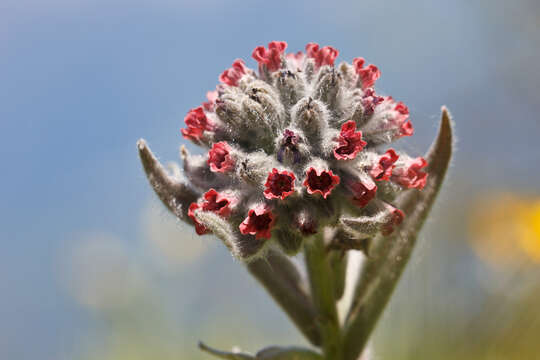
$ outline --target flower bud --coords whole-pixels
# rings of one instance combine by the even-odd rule
[[[298,130],[285,129],[281,135],[277,138],[276,145],[276,157],[278,162],[288,166],[294,166],[305,160],[309,155],[309,149],[306,143],[306,140],[300,131]]]
[[[307,138],[315,144],[321,141],[324,132],[328,126],[328,119],[329,115],[325,106],[320,102],[310,97],[301,99],[291,110],[292,125],[302,130]]]
[[[315,85],[314,92],[314,97],[318,99],[324,103],[330,108],[335,108],[337,105],[339,100],[340,90],[342,86],[341,81],[341,77],[339,73],[332,67],[325,66],[320,70],[318,79]]]
[[[287,109],[291,107],[298,102],[299,99],[305,96],[305,85],[303,79],[300,78],[300,76],[290,70],[283,70],[278,73],[276,82],[276,86],[279,91],[281,100]]]

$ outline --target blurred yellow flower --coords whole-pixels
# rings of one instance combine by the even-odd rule
[[[518,228],[520,233],[519,239],[522,249],[536,262],[540,263],[540,199],[537,199],[535,202],[526,207],[525,211],[523,211],[519,218],[520,224]]]
[[[540,263],[540,198],[530,198],[510,193],[491,193],[477,199],[470,213],[469,222],[470,242],[477,255],[486,262],[498,266],[517,265],[526,262]]]

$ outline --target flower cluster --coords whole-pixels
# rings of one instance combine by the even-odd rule
[[[306,235],[314,234],[329,226],[358,239],[368,239],[377,234],[388,235],[400,224],[406,214],[390,204],[402,189],[422,189],[426,182],[426,162],[422,157],[414,158],[393,149],[378,151],[383,145],[413,133],[408,107],[390,97],[378,95],[373,88],[381,73],[375,65],[366,65],[364,58],[354,58],[352,64],[344,62],[336,66],[335,61],[340,52],[332,47],[309,43],[304,52],[286,53],[287,43],[274,41],[253,50],[252,57],[258,64],[258,72],[248,68],[243,60],[238,59],[218,77],[221,84],[207,94],[207,102],[189,111],[185,119],[186,128],[181,130],[183,137],[208,149],[206,155],[192,156],[183,149],[184,172],[199,198],[191,202],[187,215],[199,235],[212,232],[225,241],[237,257],[248,260],[261,254],[267,244],[274,241],[290,254],[298,251]]]

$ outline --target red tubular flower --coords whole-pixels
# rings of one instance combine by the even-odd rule
[[[207,211],[211,211],[223,217],[228,217],[231,212],[231,206],[233,199],[226,195],[218,192],[214,189],[211,189],[205,193],[203,197],[202,210]]]
[[[414,188],[423,189],[426,183],[427,177],[428,174],[420,170],[428,165],[425,159],[421,157],[417,158],[412,158],[405,161],[402,165],[395,168],[392,173],[391,180],[404,187],[409,188]]]
[[[381,73],[379,69],[375,65],[371,64],[364,68],[365,61],[362,57],[353,59],[353,64],[355,68],[356,73],[359,75],[359,79],[360,83],[362,89],[373,87],[377,79],[380,77]]]
[[[195,224],[196,233],[199,235],[203,235],[209,232],[209,230],[195,218],[195,211],[199,209],[213,212],[223,217],[228,217],[231,212],[231,204],[236,200],[224,194],[218,192],[214,189],[211,189],[203,195],[203,199],[197,203],[191,203],[188,209],[188,215]]]
[[[218,172],[225,173],[230,171],[234,169],[235,163],[234,159],[231,157],[230,152],[232,149],[228,143],[224,141],[215,143],[208,153],[208,158],[207,162],[212,172]]]
[[[281,57],[285,50],[287,46],[286,42],[273,41],[268,44],[268,50],[263,46],[259,46],[254,49],[252,56],[259,64],[259,68],[260,70],[262,65],[266,65],[267,71],[273,72],[281,68]]]
[[[374,89],[370,88],[364,89],[364,93],[362,97],[362,103],[364,110],[364,114],[365,116],[369,116],[373,114],[376,106],[384,101],[384,97],[383,97],[376,95]]]
[[[413,135],[413,127],[411,122],[407,121],[409,117],[409,110],[407,106],[402,102],[398,102],[395,107],[394,110],[398,112],[399,115],[396,116],[396,122],[399,126],[400,131],[399,132],[399,137],[405,136],[409,136]]]
[[[404,218],[404,213],[400,210],[390,205],[386,204],[387,209],[390,213],[389,219],[387,223],[383,225],[381,233],[383,234],[381,235],[387,236],[394,232],[395,227],[400,225],[402,222]]]
[[[374,179],[378,181],[389,180],[393,170],[395,166],[394,163],[398,160],[399,156],[393,149],[388,149],[384,154],[379,157],[378,162],[370,169],[370,174]]]
[[[334,157],[339,160],[347,160],[356,158],[357,153],[361,151],[367,143],[362,140],[362,135],[361,131],[356,132],[356,124],[352,119],[342,125],[340,134],[338,140],[338,145],[334,149]]]
[[[241,78],[247,71],[247,67],[242,59],[236,59],[233,63],[231,68],[227,69],[219,77],[219,81],[227,85],[232,86],[237,86],[238,82]]]
[[[249,210],[248,215],[244,220],[239,226],[240,232],[245,235],[249,234],[254,235],[257,240],[262,238],[267,239],[271,239],[271,229],[276,221],[275,217],[269,209],[264,205],[262,204],[252,209]]]
[[[303,183],[303,185],[307,188],[307,192],[310,194],[318,193],[326,199],[327,197],[332,191],[340,182],[339,176],[333,174],[332,170],[323,170],[319,172],[315,168],[311,167],[306,173],[306,177]]]
[[[335,60],[339,54],[338,50],[332,47],[328,46],[322,47],[324,48],[319,48],[319,45],[315,43],[308,43],[306,46],[306,52],[307,56],[315,60],[315,64],[316,70],[322,66],[327,65],[333,66]]]
[[[414,132],[413,126],[411,122],[410,121],[406,121],[408,122],[403,123],[400,128],[400,135],[401,137],[406,136],[412,136]]]
[[[377,187],[374,182],[370,181],[371,182],[363,181],[357,181],[352,183],[348,186],[353,194],[352,202],[356,205],[362,208],[366,206],[376,195]]]
[[[208,91],[206,95],[208,101],[202,103],[202,107],[207,111],[214,111],[217,98],[218,98],[218,91],[214,90],[215,91]]]
[[[206,116],[202,107],[198,107],[190,110],[184,119],[185,122],[188,127],[187,129],[181,129],[181,132],[184,138],[194,141],[200,140],[205,130],[206,131],[210,131],[214,129],[213,125]]]
[[[282,200],[294,192],[294,186],[295,176],[292,172],[284,171],[280,172],[275,168],[273,168],[271,173],[268,176],[267,180],[265,184],[264,196],[268,199],[278,198]]]
[[[197,220],[194,213],[195,211],[196,210],[200,208],[200,205],[197,203],[191,203],[191,204],[188,209],[188,217],[193,221],[195,225],[196,233],[199,235],[203,235],[209,232],[209,230]]]

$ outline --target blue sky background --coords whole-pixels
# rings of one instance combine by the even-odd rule
[[[534,0],[508,3],[501,1],[296,1],[205,1],[3,0],[0,4],[0,122],[2,170],[0,180],[0,359],[68,359],[97,322],[93,315],[73,301],[62,282],[62,262],[75,240],[88,233],[112,233],[129,249],[141,236],[141,214],[153,196],[140,167],[134,143],[143,136],[162,160],[177,160],[178,145],[185,143],[179,133],[186,112],[204,100],[205,92],[214,88],[219,73],[240,56],[252,66],[251,49],[275,39],[288,41],[290,51],[301,50],[308,41],[339,48],[341,61],[363,56],[383,70],[378,90],[405,102],[410,107],[416,134],[400,145],[416,154],[423,153],[435,135],[441,105],[446,104],[454,114],[459,142],[448,191],[478,190],[492,187],[514,189],[536,194],[540,191],[539,90],[540,8]],[[214,269],[239,267],[220,251]],[[193,282],[209,277],[202,268]]]

